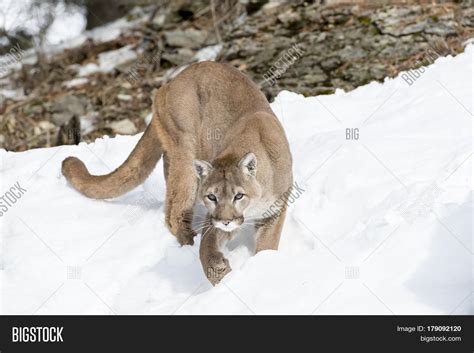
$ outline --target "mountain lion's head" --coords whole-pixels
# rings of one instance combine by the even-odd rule
[[[261,187],[256,179],[257,167],[257,161],[256,156],[252,153],[248,153],[240,159],[232,156],[216,161],[212,164],[202,160],[195,160],[193,164],[196,173],[199,179],[199,191],[198,196],[202,201],[208,210],[213,226],[227,232],[230,232],[240,227],[244,222],[244,212],[254,200],[258,200],[261,196]]]

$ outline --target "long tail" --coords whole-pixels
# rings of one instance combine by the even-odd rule
[[[82,161],[74,157],[69,157],[64,160],[62,164],[62,173],[73,186],[73,187],[86,196],[95,199],[104,199],[117,197],[133,189],[144,181],[152,171],[163,153],[156,130],[152,122],[146,130],[136,146],[125,162],[115,170],[109,174],[99,176],[91,175]]]

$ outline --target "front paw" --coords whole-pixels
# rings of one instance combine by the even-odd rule
[[[181,246],[186,245],[191,245],[195,244],[193,239],[197,234],[194,230],[188,229],[182,229],[178,231],[176,235],[177,239]]]
[[[214,286],[219,283],[222,279],[227,273],[231,272],[231,268],[228,260],[221,254],[218,255],[213,255],[209,257],[205,266],[204,265],[204,270],[207,278],[212,284]]]

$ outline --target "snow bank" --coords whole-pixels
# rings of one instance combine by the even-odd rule
[[[265,251],[251,257],[252,242],[243,236],[230,244],[228,254],[233,270],[218,286],[212,287],[205,278],[198,259],[199,236],[194,246],[181,247],[163,224],[165,187],[161,161],[148,181],[132,192],[116,200],[98,201],[85,198],[68,186],[60,171],[61,160],[70,155],[81,157],[93,173],[107,173],[124,161],[140,136],[97,139],[96,143],[12,153],[1,151],[1,196],[12,188],[16,203],[1,208],[2,252],[1,260],[2,314],[205,314],[277,314],[473,314],[472,211],[472,44],[458,57],[439,58],[411,86],[401,77],[382,83],[372,83],[348,93],[306,98],[290,92],[282,92],[271,106],[285,127],[293,153],[295,180],[306,191],[291,205],[278,251]],[[20,193],[14,186],[16,182],[27,191]]]

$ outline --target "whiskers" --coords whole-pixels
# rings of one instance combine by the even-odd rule
[[[208,216],[204,217],[199,215],[196,215],[197,218],[201,217],[201,220],[200,220],[194,224],[193,229],[197,233],[202,233],[202,237],[204,237],[207,232],[214,227],[209,217]]]
[[[244,218],[244,222],[240,225],[243,226],[253,226],[258,227],[264,224],[264,221],[265,219],[261,217],[247,217],[249,218]]]
[[[209,230],[214,228],[215,227],[211,224],[209,224],[208,227],[202,235],[202,240],[206,234],[207,234]]]
[[[193,229],[196,233],[201,234],[203,238],[211,229],[215,228],[209,216],[205,216],[195,215],[197,222],[193,223]],[[247,229],[251,227],[259,227],[264,224],[266,219],[261,217],[246,217],[236,230]]]
[[[204,222],[199,222],[194,225],[193,228],[194,230],[198,232],[203,229],[210,225],[212,225],[211,223],[207,221],[202,221]]]

